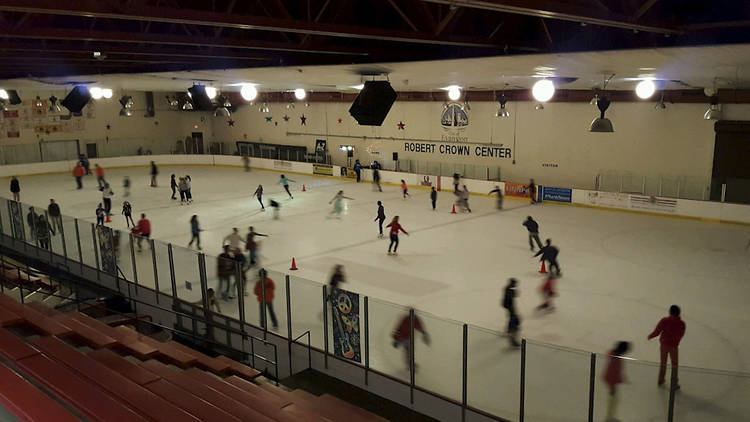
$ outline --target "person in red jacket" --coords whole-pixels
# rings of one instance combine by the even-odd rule
[[[607,409],[607,417],[606,421],[611,422],[619,421],[615,416],[617,406],[619,400],[616,391],[618,384],[625,382],[623,371],[623,360],[621,357],[627,353],[630,347],[629,343],[624,341],[620,341],[613,350],[608,353],[609,359],[605,370],[603,374],[603,379],[609,388],[610,394]]]
[[[103,168],[101,167],[97,164],[95,164],[95,172],[97,180],[99,187],[103,187],[105,183],[104,174]]]
[[[681,309],[676,305],[671,305],[669,311],[669,316],[661,319],[654,330],[648,336],[649,340],[657,336],[660,336],[660,368],[658,381],[658,385],[663,385],[665,381],[666,367],[667,358],[669,355],[674,371],[677,371],[678,361],[678,347],[680,342],[686,331],[686,326],[680,317]],[[678,384],[675,388],[679,388]]]
[[[266,315],[263,308],[263,304],[265,301],[266,308],[271,320],[274,331],[278,329],[278,322],[274,311],[273,304],[275,286],[272,280],[267,277],[267,272],[263,269],[259,269],[259,280],[255,283],[254,292],[258,300],[260,308],[260,320],[261,326],[265,328],[267,324]],[[264,296],[266,300],[262,300]]]
[[[405,360],[407,367],[411,368],[411,318],[409,314],[406,314],[400,321],[392,336],[394,348],[403,347]],[[414,332],[418,332],[422,333],[425,344],[430,345],[430,339],[421,322],[421,321],[415,313],[414,318]]]
[[[395,216],[390,224],[389,223],[386,227],[390,228],[390,242],[388,250],[388,255],[397,255],[397,250],[399,242],[398,234],[400,230],[408,236],[408,232],[404,230],[402,226],[398,223],[399,219],[399,216]],[[393,247],[393,253],[390,252]]]
[[[137,242],[138,252],[142,251],[141,245],[143,238],[149,238],[151,233],[150,221],[147,219],[145,214],[141,214],[141,218],[138,223],[137,226],[132,229],[132,233],[138,235]]]
[[[78,190],[82,189],[82,179],[85,174],[85,168],[79,163],[73,170],[73,175],[76,180],[77,188]]]

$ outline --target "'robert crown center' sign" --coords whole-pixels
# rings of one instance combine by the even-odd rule
[[[476,145],[436,143],[404,142],[403,152],[457,156],[467,156],[485,158],[495,158],[508,159],[512,158],[512,152],[510,148],[502,144],[494,145]]]

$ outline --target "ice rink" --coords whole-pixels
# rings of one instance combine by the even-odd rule
[[[129,175],[133,184],[130,197],[136,222],[143,211],[152,222],[152,238],[184,247],[190,239],[189,220],[194,213],[201,222],[203,252],[214,257],[221,252],[222,239],[236,226],[244,236],[249,225],[269,237],[261,239],[261,265],[286,274],[293,256],[299,268],[293,276],[325,284],[335,264],[344,264],[347,282],[344,288],[371,297],[371,313],[392,304],[413,307],[438,317],[472,324],[469,396],[481,397],[479,390],[506,378],[496,389],[517,395],[518,353],[507,348],[507,340],[483,329],[504,332],[506,316],[499,303],[508,277],[519,278],[522,336],[532,341],[603,354],[619,339],[633,342],[632,358],[658,361],[658,340],[649,341],[645,338],[672,303],[680,305],[688,329],[680,348],[680,365],[731,371],[750,371],[750,337],[745,334],[750,321],[750,252],[744,250],[750,236],[750,227],[560,205],[530,205],[525,201],[506,198],[504,211],[496,211],[494,197],[471,196],[472,213],[450,214],[454,198],[450,190],[439,193],[437,212],[431,211],[428,191],[411,187],[409,199],[402,199],[399,187],[386,185],[380,194],[369,184],[340,179],[291,174],[293,199],[289,199],[278,181],[280,173],[227,167],[160,167],[159,188],[148,188],[148,168],[104,169],[115,192],[112,227],[126,230],[124,218],[119,214],[123,199],[122,176]],[[527,358],[529,383],[538,380],[552,389],[572,389],[570,379],[580,379],[581,397],[571,404],[561,396],[557,416],[541,415],[530,420],[576,420],[587,407],[589,355],[530,344]],[[63,214],[95,222],[94,210],[101,199],[94,176],[85,177],[83,190],[77,190],[71,176],[57,174],[20,177],[22,202],[46,209],[50,197],[60,203]],[[541,301],[537,290],[542,281],[538,259],[532,258],[523,221],[529,214],[539,222],[541,239],[550,238],[560,250],[559,260],[564,275],[559,281],[555,312],[541,315],[533,310]],[[434,362],[435,371],[457,372],[456,384],[430,388],[451,397],[460,396],[461,324],[425,317],[425,324],[433,339],[432,352],[418,343],[416,353],[448,355],[455,351],[455,359]],[[697,372],[692,382],[688,370],[682,372],[682,411],[690,410],[681,420],[715,420],[688,416],[699,410],[714,412],[714,400],[727,400],[728,391],[748,391],[748,379],[742,379],[743,387],[722,384],[714,386]],[[655,394],[655,368],[645,363],[632,363],[625,372],[643,394],[641,407],[624,404],[635,399],[623,398],[623,419],[651,420],[661,414],[635,415],[639,408],[660,408],[663,398]],[[398,256],[387,256],[388,239],[377,238],[377,200],[383,201],[388,222],[397,214],[410,236],[402,235]],[[169,176],[190,174],[195,203],[183,206],[170,199]],[[372,347],[372,359],[393,368],[391,375],[408,378],[399,353],[388,346]],[[517,410],[516,400],[495,401],[497,390],[472,404],[510,418]],[[281,203],[281,218],[274,221],[272,211],[261,212],[259,203],[250,197],[260,183],[265,186],[264,203],[273,198]],[[390,322],[371,326],[371,342],[385,341],[401,309],[394,305]],[[331,218],[329,201],[339,189],[350,197],[341,218]],[[527,391],[527,409],[557,400]],[[709,397],[691,398],[690,383],[712,390]],[[321,300],[319,288],[310,282],[309,301]],[[277,291],[276,314],[284,314],[282,293]],[[416,378],[433,376],[424,363]],[[259,314],[252,294],[247,312]],[[321,317],[319,310],[305,309],[311,320]],[[496,372],[484,370],[489,362],[499,365]],[[193,292],[182,291],[186,299],[196,299]],[[135,259],[151,261],[150,254]],[[279,274],[276,287],[284,282]],[[597,403],[606,398],[599,393]]]

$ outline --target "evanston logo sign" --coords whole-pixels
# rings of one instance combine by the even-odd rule
[[[441,125],[445,132],[442,136],[442,141],[457,142],[467,142],[469,137],[462,136],[462,132],[469,126],[469,118],[466,109],[462,103],[452,102],[445,105],[441,117]]]

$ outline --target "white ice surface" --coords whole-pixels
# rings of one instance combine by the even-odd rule
[[[158,188],[148,188],[147,168],[104,170],[115,191],[113,227],[125,230],[124,217],[120,216],[123,175],[131,176],[134,218],[144,211],[152,223],[152,238],[184,247],[189,239],[189,219],[194,213],[200,217],[204,253],[215,256],[220,252],[222,238],[237,226],[244,235],[250,225],[270,237],[261,239],[261,264],[269,269],[294,275],[292,291],[295,334],[319,327],[321,287],[296,278],[325,283],[334,264],[344,264],[347,280],[345,288],[370,297],[372,367],[407,380],[400,352],[390,347],[389,334],[404,308],[386,303],[414,307],[427,313],[422,318],[434,341],[431,348],[417,342],[417,383],[453,398],[460,398],[461,350],[461,323],[439,321],[436,316],[496,331],[504,331],[505,314],[498,304],[508,277],[520,279],[519,307],[522,318],[522,335],[530,340],[603,354],[617,340],[633,341],[632,358],[658,361],[658,340],[646,341],[646,336],[673,303],[681,305],[688,331],[680,347],[680,365],[734,371],[749,371],[750,265],[745,247],[750,236],[750,227],[548,204],[529,206],[525,201],[506,199],[506,210],[496,212],[494,198],[471,196],[472,214],[449,214],[454,197],[450,191],[439,192],[437,212],[431,212],[428,191],[412,188],[410,199],[403,200],[398,186],[385,186],[382,193],[374,192],[370,185],[330,178],[291,174],[293,201],[277,183],[280,173],[219,167],[162,167]],[[557,406],[554,413],[543,412],[528,420],[584,420],[588,399],[589,355],[530,344],[528,352],[527,411]],[[517,413],[518,353],[507,348],[507,340],[479,328],[469,327],[469,404],[509,418]],[[679,421],[735,420],[738,405],[750,392],[750,382],[744,378],[729,378],[699,371],[692,376],[687,368],[681,372],[683,387],[677,409],[690,409]],[[22,202],[46,208],[50,197],[59,201],[63,214],[94,221],[94,210],[101,197],[93,176],[85,179],[85,189],[78,191],[68,174],[21,177]],[[537,258],[532,260],[523,221],[530,214],[539,222],[542,239],[550,237],[559,248],[563,278],[559,279],[555,313],[540,315],[533,311],[540,300],[537,290],[542,281]],[[624,386],[621,415],[632,420],[663,420],[665,390],[655,390],[656,367],[634,361],[625,367],[631,385]],[[377,239],[376,201],[382,199],[388,219],[397,214],[410,236],[402,235],[398,256],[387,256],[388,239]],[[195,203],[185,207],[170,199],[169,173],[190,174]],[[194,257],[181,251],[176,256],[179,296],[197,301],[196,292],[184,290],[183,281],[194,276]],[[272,211],[260,212],[258,202],[250,197],[260,182],[265,188],[264,202],[272,198],[282,203],[280,220],[272,220]],[[340,188],[350,198],[340,219],[330,218],[328,202]],[[276,312],[286,333],[282,274],[271,273],[277,283]],[[149,254],[137,255],[141,283],[154,283]],[[251,294],[246,303],[247,321],[257,320],[257,306]],[[597,387],[597,415],[604,409],[605,389]],[[168,277],[160,267],[161,290],[169,290]],[[291,257],[295,257],[300,270],[288,273]],[[235,301],[221,303],[224,311],[231,314]],[[690,392],[690,383],[700,385],[704,393]],[[207,259],[209,276],[215,272],[213,260]],[[604,363],[602,357],[597,363],[599,373]],[[750,415],[745,404],[742,416]],[[567,396],[574,389],[575,401]],[[159,260],[167,252],[159,249]]]

